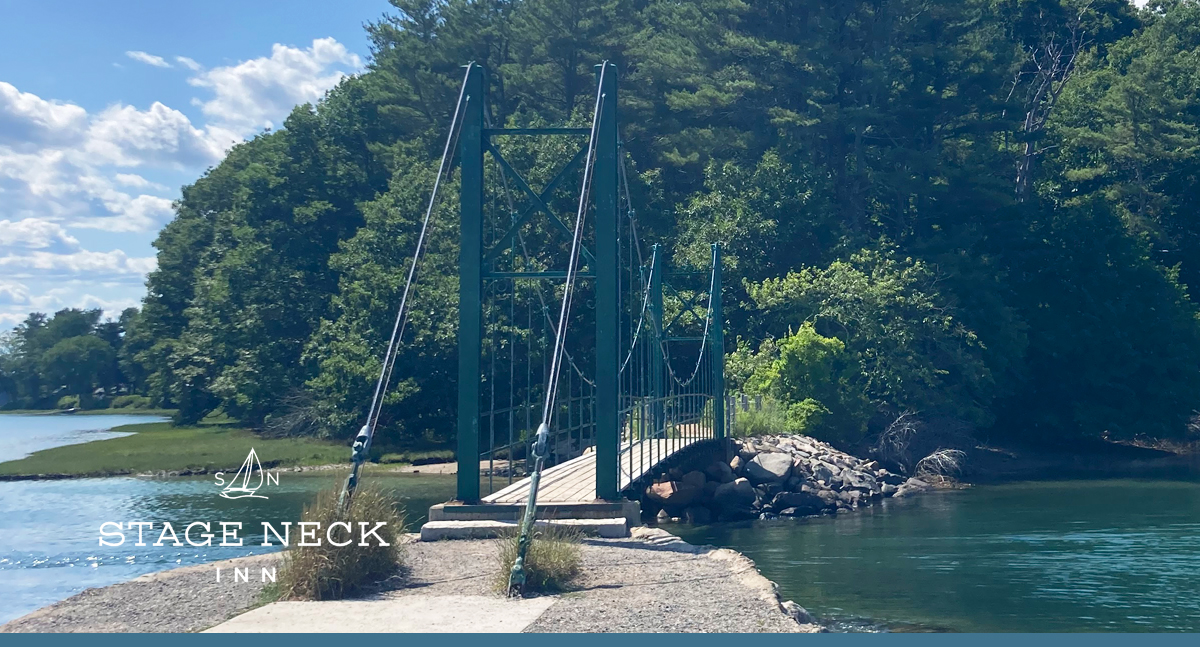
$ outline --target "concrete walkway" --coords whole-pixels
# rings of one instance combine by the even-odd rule
[[[311,602],[275,602],[243,614],[210,629],[205,633],[280,633],[301,631],[307,633],[519,633],[531,625],[557,601],[553,596],[510,601],[496,596],[464,595],[410,596],[370,600]]]

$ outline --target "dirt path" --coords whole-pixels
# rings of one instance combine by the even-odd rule
[[[555,597],[551,604],[523,605],[522,612],[535,605],[538,610],[513,630],[540,632],[791,632],[819,630],[816,626],[798,624],[782,610],[772,583],[761,576],[750,560],[731,550],[692,546],[661,530],[636,528],[632,538],[619,540],[587,539],[583,548],[584,571],[572,591]],[[167,571],[112,586],[87,591],[0,627],[0,632],[187,632],[214,627],[257,606],[260,585],[214,581],[215,566],[222,566],[227,576],[234,566],[250,569],[254,581],[260,568],[277,563],[278,555],[266,555]],[[493,591],[492,582],[499,547],[496,540],[413,543],[406,547],[406,572],[384,583],[378,592],[355,601],[356,614],[344,615],[325,603],[278,603],[257,609],[220,630],[265,630],[268,622],[285,622],[288,631],[355,630],[334,617],[353,618],[374,608],[380,617],[404,617],[408,608],[438,608],[444,602],[470,595],[491,600],[478,608],[496,616],[498,624],[511,604],[514,615],[522,603],[505,600]],[[398,620],[393,626],[381,621],[371,626],[376,631],[403,630],[406,626]],[[303,619],[312,618],[306,630]]]

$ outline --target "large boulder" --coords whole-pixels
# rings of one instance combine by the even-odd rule
[[[791,472],[793,461],[790,455],[783,453],[760,453],[751,460],[744,468],[746,477],[757,484],[768,483],[778,483],[786,480]]]
[[[709,479],[718,483],[727,483],[733,481],[736,477],[733,470],[729,464],[723,461],[717,460],[709,464],[704,471],[706,475]],[[740,461],[740,457],[736,459]]]
[[[825,489],[807,485],[801,486],[801,492],[816,496],[822,500],[825,508],[834,508],[839,500],[837,493],[829,489]]]
[[[826,485],[832,483],[835,467],[822,461],[818,461],[812,465],[812,478],[817,481],[824,482]]]
[[[713,503],[723,519],[746,518],[755,514],[753,508],[757,495],[753,487],[746,478],[739,478],[731,482],[720,485],[713,494]]]
[[[841,477],[844,488],[848,488],[872,491],[878,491],[878,485],[874,476],[864,472],[860,472],[850,469],[842,471]]]
[[[847,489],[838,493],[838,499],[849,507],[857,507],[862,502],[865,497],[863,491],[854,489]]]
[[[836,505],[815,494],[807,492],[781,492],[774,497],[771,504],[771,508],[778,511],[791,508],[791,512],[786,516],[804,516],[818,514],[825,509]]]
[[[681,480],[683,487],[687,487],[699,489],[703,488],[707,479],[704,473],[696,470],[692,470],[684,474]]]
[[[646,493],[647,497],[665,507],[676,509],[682,508],[690,504],[702,490],[702,488],[687,486],[677,480],[660,483],[656,483],[648,487]]]
[[[910,478],[898,487],[892,497],[902,497],[928,490],[931,486],[926,482],[916,478]]]

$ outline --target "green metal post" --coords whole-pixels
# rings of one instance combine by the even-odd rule
[[[596,361],[595,386],[596,410],[596,491],[598,499],[615,500],[618,495],[618,457],[619,432],[618,428],[619,318],[618,284],[619,280],[618,190],[617,74],[615,65],[606,62],[596,66],[596,74],[600,95],[600,117],[597,130],[596,155],[591,191],[595,198],[596,220],[595,282],[596,288]]]
[[[713,280],[711,299],[712,305],[711,338],[712,386],[714,429],[714,438],[719,439],[726,438],[724,358],[723,312],[722,289],[722,261],[720,244],[712,243]]]
[[[486,84],[484,70],[472,62],[468,67],[459,145],[461,165],[460,212],[460,243],[458,418],[457,445],[458,470],[457,483],[457,499],[464,502],[478,502],[480,489],[479,450],[480,362],[482,347],[482,241],[484,162],[484,111]]]
[[[666,392],[663,341],[665,337],[663,309],[662,280],[665,269],[665,263],[660,254],[660,246],[656,243],[652,248],[652,267],[650,283],[650,304],[651,316],[654,323],[650,346],[651,372],[651,392],[652,396],[651,413],[653,424],[652,435],[657,436],[665,430],[665,405]]]

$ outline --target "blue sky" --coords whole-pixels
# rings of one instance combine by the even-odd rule
[[[100,307],[113,316],[141,299],[145,274],[154,267],[153,237],[172,216],[170,202],[208,167],[218,162],[231,144],[280,123],[295,104],[316,100],[342,77],[361,70],[370,54],[362,26],[391,9],[385,0],[296,1],[285,3],[214,0],[198,3],[162,2],[44,2],[0,0],[0,331],[15,325],[30,311],[53,312],[64,307]]]

